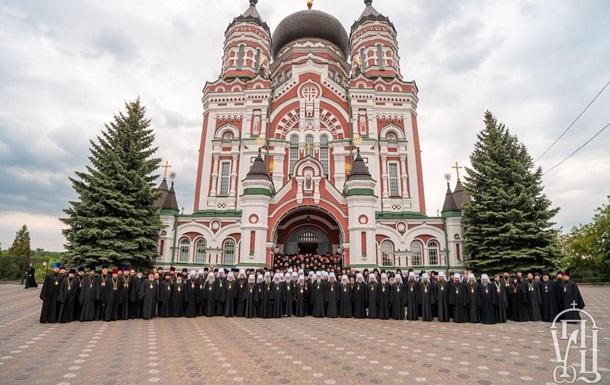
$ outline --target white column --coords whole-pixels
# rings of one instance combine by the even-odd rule
[[[210,195],[211,197],[215,197],[217,195],[216,186],[217,188],[218,168],[219,153],[214,153],[213,156],[212,174],[211,183],[211,190]]]
[[[383,193],[383,197],[385,198],[389,197],[388,179],[387,164],[387,156],[383,154],[382,154],[381,158],[382,162],[382,173],[383,189],[384,189]]]
[[[236,193],[236,189],[237,165],[238,154],[234,153],[232,156],[232,160],[231,183],[230,191],[229,195],[234,197]]]
[[[403,198],[409,198],[409,194],[408,187],[407,178],[406,160],[406,156],[401,154],[400,159],[401,171],[402,193]]]

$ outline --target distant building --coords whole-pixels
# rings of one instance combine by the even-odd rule
[[[272,33],[256,9],[257,0],[251,0],[247,10],[231,22],[226,30],[221,75],[216,81],[206,83],[203,92],[203,121],[200,141],[194,212],[190,214],[179,213],[174,190],[163,180],[159,204],[165,228],[161,234],[157,265],[190,265],[256,266],[271,265],[274,255],[302,253],[341,254],[344,265],[361,268],[378,266],[439,270],[462,266],[461,210],[467,198],[459,180],[454,193],[448,189],[441,217],[428,217],[426,213],[417,119],[418,89],[414,81],[405,81],[400,71],[396,29],[389,19],[373,8],[371,0],[365,1],[365,8],[348,33],[334,16],[318,10],[303,10],[287,16]]]

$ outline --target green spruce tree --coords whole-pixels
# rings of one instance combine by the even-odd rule
[[[19,266],[20,270],[22,268],[24,269],[29,262],[32,255],[30,234],[28,229],[25,223],[17,232],[14,240],[11,246],[8,250],[8,256],[16,258],[16,262]]]
[[[552,207],[543,190],[541,168],[536,168],[526,148],[503,124],[499,123],[488,110],[484,118],[485,127],[478,135],[478,140],[470,157],[472,167],[466,169],[465,187],[472,199],[465,207],[463,213],[464,235],[464,245],[469,258],[466,262],[467,266],[476,271],[492,273],[504,271],[527,270],[541,271],[555,267],[560,254],[558,243],[558,233],[553,227],[552,219],[558,210]]]
[[[138,100],[125,104],[126,112],[116,115],[113,122],[105,125],[105,130],[91,144],[90,164],[85,172],[76,172],[76,177],[70,179],[78,197],[65,211],[67,217],[61,220],[69,227],[63,231],[67,241],[66,261],[71,265],[108,263],[118,266],[125,264],[140,267],[150,266],[152,259],[157,253],[158,232],[161,227],[158,211],[153,205],[158,193],[153,184],[157,177],[155,173],[159,166],[161,160],[153,156],[158,148],[153,146],[154,134],[145,115],[145,109]]]

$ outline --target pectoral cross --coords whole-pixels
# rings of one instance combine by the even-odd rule
[[[169,168],[171,168],[171,166],[167,160],[166,162],[160,167],[164,169],[164,180],[167,176],[167,173]]]
[[[456,161],[452,168],[456,170],[457,181],[458,180],[460,180],[460,169],[464,168],[463,167],[458,165],[460,164]]]

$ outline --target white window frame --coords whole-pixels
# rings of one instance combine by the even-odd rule
[[[393,161],[388,163],[388,192],[390,197],[401,197],[400,180],[400,166],[398,162]],[[396,171],[395,176],[392,175],[392,169],[394,166]],[[395,188],[395,192],[394,190],[393,186]],[[392,184],[395,183],[395,186]]]
[[[218,190],[219,191],[218,196],[227,196],[229,195],[231,179],[231,161],[227,160],[221,161],[219,166],[220,168],[220,174]],[[224,166],[227,165],[226,172],[226,176],[224,172],[225,171]],[[226,181],[226,189],[223,189],[224,185]]]
[[[205,257],[207,246],[207,241],[203,237],[199,238],[195,241],[194,254],[194,263],[198,263],[201,264],[205,263]],[[203,246],[201,249],[200,243],[203,242]]]
[[[411,259],[411,265],[414,266],[419,266],[423,265],[423,261],[424,247],[423,243],[419,240],[413,240],[410,245]],[[414,252],[414,247],[412,247],[416,244],[419,245],[419,253],[417,261],[416,259],[416,255]]]
[[[237,262],[235,260],[236,252],[236,244],[235,240],[231,238],[228,238],[223,241],[222,246],[222,264],[225,265],[233,265]],[[227,248],[229,244],[232,244],[231,248],[232,250],[232,254],[229,259],[228,257]]]
[[[438,265],[440,262],[440,246],[439,242],[434,239],[433,239],[428,242],[427,246],[428,262],[429,265]],[[435,254],[434,259],[435,257],[435,261],[432,260],[432,252],[436,253]]]
[[[395,252],[394,243],[390,240],[387,239],[381,242],[380,248],[382,260],[382,266],[386,267],[390,267],[395,265]]]
[[[190,254],[191,242],[190,238],[186,237],[182,237],[179,241],[179,246],[178,261],[184,263],[188,263],[190,258]]]

